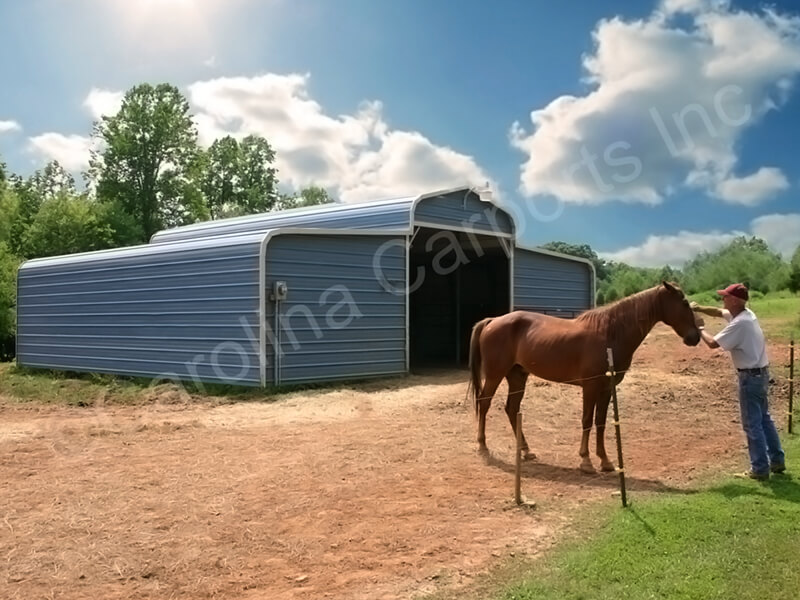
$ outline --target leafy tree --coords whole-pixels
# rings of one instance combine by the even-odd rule
[[[205,154],[205,162],[201,179],[201,190],[205,196],[211,219],[216,219],[226,216],[231,207],[237,204],[236,197],[240,190],[241,155],[239,145],[235,138],[226,136],[214,141]]]
[[[799,245],[792,256],[790,264],[790,272],[788,288],[795,293],[800,291],[800,245]]]
[[[68,254],[110,248],[115,245],[115,233],[107,218],[109,206],[94,202],[83,196],[73,196],[62,194],[56,198],[46,201],[41,207],[24,236],[23,243],[23,255],[32,258]]]
[[[130,89],[125,95],[119,112],[113,116],[104,116],[94,127],[93,134],[104,150],[92,152],[89,175],[96,183],[97,197],[107,201],[118,201],[124,210],[135,218],[142,231],[142,242],[166,224],[181,224],[194,221],[197,217],[194,213],[195,203],[186,199],[188,173],[197,153],[197,135],[189,110],[188,102],[175,86],[167,84],[140,84]]]
[[[687,263],[684,268],[685,289],[690,293],[719,289],[734,281],[743,282],[753,290],[763,293],[787,288],[789,281],[789,267],[778,253],[771,251],[765,241],[755,237],[749,238],[741,236],[734,239],[727,245],[713,252],[703,252]]]
[[[12,254],[5,243],[0,240],[0,360],[10,360],[13,356],[14,350],[15,330],[16,282],[16,273],[20,260]]]
[[[588,244],[576,245],[560,241],[553,241],[541,246],[543,249],[584,258],[591,260],[594,265],[597,278],[601,280],[606,280],[609,274],[605,260],[601,259],[596,253]]]
[[[266,212],[277,207],[278,200],[276,171],[272,164],[275,158],[275,153],[265,138],[250,134],[240,142],[228,135],[215,141],[205,154],[200,186],[205,197],[211,218],[215,219],[230,216]]]
[[[272,165],[275,159],[275,153],[267,140],[260,136],[250,135],[242,139],[240,144],[241,160],[241,177],[242,197],[238,203],[245,214],[250,214],[272,210],[278,199],[276,170]]]
[[[54,198],[61,194],[77,194],[76,190],[74,177],[69,173],[56,161],[50,161],[43,169],[35,171],[22,185],[26,192],[33,195],[38,200],[37,206],[46,200]]]
[[[287,209],[313,206],[333,203],[334,199],[330,197],[326,189],[319,186],[314,185],[301,189],[296,195],[282,195],[277,206],[280,209]]]

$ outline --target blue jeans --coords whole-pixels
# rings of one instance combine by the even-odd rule
[[[784,464],[785,457],[776,427],[769,413],[768,404],[769,371],[765,369],[759,373],[739,372],[739,398],[742,426],[747,439],[751,468],[754,473],[764,475],[769,474],[771,464]]]

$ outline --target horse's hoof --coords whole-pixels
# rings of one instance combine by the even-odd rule
[[[582,463],[580,467],[581,472],[588,474],[596,474],[596,470],[591,463]]]
[[[477,453],[479,456],[488,457],[490,454],[489,450],[487,446],[479,446],[477,450]]]
[[[601,466],[602,471],[605,472],[611,472],[615,471],[615,467],[614,464],[609,462],[610,463],[603,463]]]
[[[522,457],[524,461],[529,461],[533,462],[538,460],[537,456],[533,453],[531,452],[524,452]]]

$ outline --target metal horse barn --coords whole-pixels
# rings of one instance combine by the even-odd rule
[[[22,367],[113,374],[164,380],[260,386],[395,376],[430,367],[460,367],[466,363],[471,326],[480,319],[521,308],[570,318],[594,306],[595,276],[591,261],[519,246],[512,215],[468,186],[429,194],[370,203],[326,205],[206,222],[158,232],[146,245],[26,261],[19,269],[17,360]]]

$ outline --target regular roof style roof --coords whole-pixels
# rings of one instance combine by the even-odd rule
[[[345,228],[352,229],[406,229],[410,227],[411,209],[420,196],[410,196],[374,202],[347,204],[339,203],[286,210],[204,222],[161,231],[154,234],[150,242],[154,244],[179,241],[201,237],[207,234],[216,236],[250,232],[267,228],[291,227],[317,227],[329,229]]]

